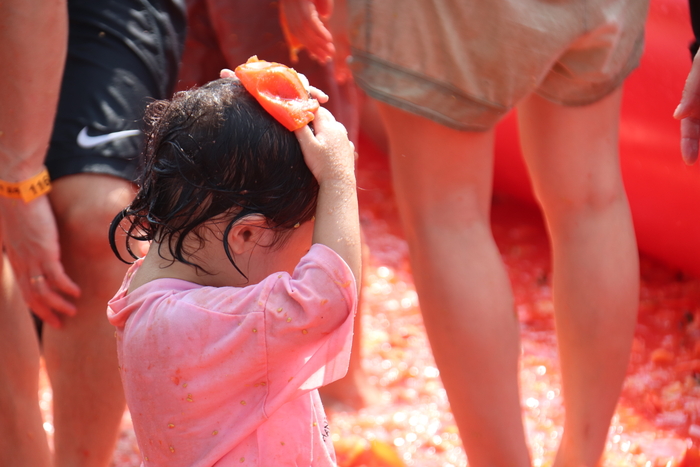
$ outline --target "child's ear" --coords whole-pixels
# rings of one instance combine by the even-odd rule
[[[234,255],[239,255],[249,251],[260,243],[266,244],[260,241],[270,232],[268,225],[267,220],[264,216],[257,214],[253,214],[245,217],[235,223],[229,232],[227,240],[231,251]]]

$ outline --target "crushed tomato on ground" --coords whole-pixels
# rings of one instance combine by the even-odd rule
[[[366,140],[361,141],[358,173],[361,219],[369,254],[363,278],[362,313],[362,361],[371,385],[380,389],[380,402],[356,411],[327,410],[339,467],[463,467],[468,465],[425,334],[409,266],[407,246],[401,233],[390,186],[388,161]],[[602,467],[700,467],[700,279],[687,276],[654,260],[641,256],[641,300],[631,359],[620,402],[611,425]],[[549,247],[541,217],[535,208],[495,195],[492,214],[492,229],[512,282],[521,329],[522,353],[520,377],[523,414],[534,467],[550,467],[562,432],[563,413],[552,306]],[[127,410],[112,463],[113,467],[137,467],[142,462]],[[44,426],[52,442],[51,389],[43,373],[39,395],[45,421]]]

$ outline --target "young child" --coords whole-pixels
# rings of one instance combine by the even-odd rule
[[[131,267],[120,290],[109,303],[108,318],[116,328],[121,376],[144,466],[335,466],[335,457],[317,388],[343,376],[347,370],[360,267],[360,245],[353,148],[343,128],[324,107],[317,110],[313,124],[291,133],[264,111],[236,78],[224,78],[197,89],[177,93],[171,101],[156,101],[148,107],[145,169],[135,201],[114,220],[109,237],[116,252],[115,231],[126,223],[127,240],[152,241],[148,253]],[[315,90],[321,103],[328,98]]]

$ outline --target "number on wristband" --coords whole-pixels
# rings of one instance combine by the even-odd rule
[[[15,183],[7,182],[0,180],[0,196],[10,198],[21,199],[27,204],[38,197],[48,193],[51,189],[51,181],[47,169],[44,167],[40,173],[24,181]]]

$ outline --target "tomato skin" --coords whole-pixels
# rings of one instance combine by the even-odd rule
[[[237,67],[235,73],[247,91],[251,93],[264,109],[288,130],[293,131],[303,127],[313,120],[315,111],[320,107],[317,100],[310,97],[299,76],[295,70],[282,64],[260,60],[254,55],[244,64]]]

